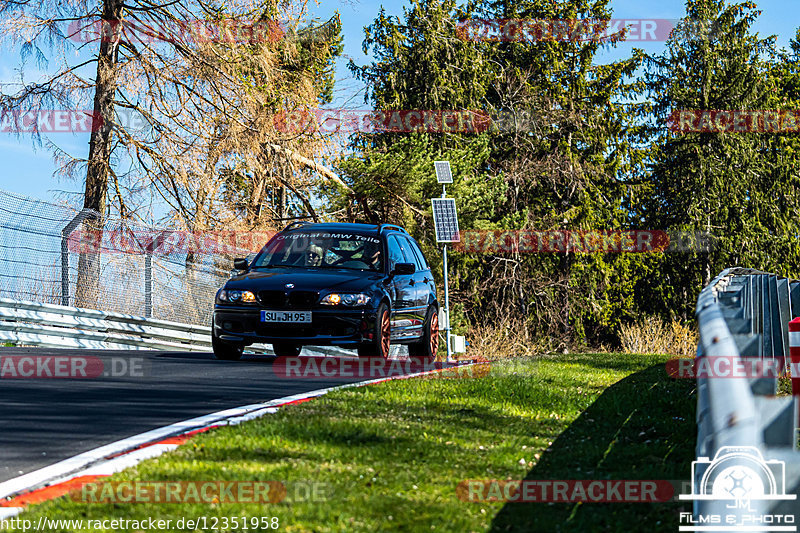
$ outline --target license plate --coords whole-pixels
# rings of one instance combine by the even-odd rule
[[[266,310],[261,312],[261,322],[278,323],[311,323],[311,311],[272,311]]]

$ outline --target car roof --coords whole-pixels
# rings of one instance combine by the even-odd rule
[[[348,223],[329,223],[296,223],[284,229],[283,231],[301,231],[305,232],[310,231],[340,232],[347,231],[362,234],[378,235],[384,226],[388,229],[394,231],[400,230],[404,233],[406,232],[398,226],[386,224],[382,225],[374,224]]]

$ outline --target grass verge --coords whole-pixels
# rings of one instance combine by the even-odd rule
[[[472,503],[459,500],[456,494],[456,484],[465,479],[689,479],[695,441],[693,381],[668,379],[663,365],[668,356],[613,354],[571,354],[549,358],[512,360],[495,363],[489,376],[478,379],[414,379],[334,392],[315,400],[281,409],[278,413],[234,427],[221,428],[198,436],[172,453],[144,462],[113,477],[112,481],[197,481],[220,480],[281,481],[288,487],[287,499],[277,504],[116,503],[88,504],[65,497],[30,507],[21,517],[36,522],[41,515],[53,519],[172,519],[173,531],[190,530],[173,526],[178,518],[278,517],[281,531],[626,531],[643,524],[650,531],[677,531],[677,511],[691,508],[685,502],[621,504]],[[238,525],[217,531],[254,531]],[[74,531],[78,529],[52,527],[51,531]],[[87,526],[82,531],[112,531]],[[307,487],[319,489],[315,497]]]

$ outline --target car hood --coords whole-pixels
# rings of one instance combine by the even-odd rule
[[[310,268],[278,268],[274,269],[253,271],[234,277],[226,283],[226,288],[255,291],[262,290],[285,290],[287,284],[293,284],[295,290],[304,290],[321,291],[326,290],[349,291],[361,291],[373,286],[375,282],[384,276],[380,273],[340,269],[322,268],[318,269]]]

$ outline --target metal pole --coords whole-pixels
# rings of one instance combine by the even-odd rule
[[[443,244],[443,272],[444,286],[445,304],[444,308],[446,321],[445,326],[446,353],[447,357],[446,361],[449,363],[452,362],[450,336],[450,325],[449,302],[448,268],[447,259],[447,245]],[[442,183],[442,199],[446,198],[446,184]]]
[[[149,319],[152,315],[152,249],[147,249],[145,256],[144,288],[145,304],[145,317]]]
[[[145,317],[151,318],[152,314],[152,258],[155,251],[162,245],[165,240],[173,232],[165,230],[161,232],[149,242],[142,247],[145,252],[144,283],[145,309]]]
[[[61,306],[69,306],[69,254],[67,241],[67,237],[62,234],[61,245],[61,287],[62,291],[61,302]]]
[[[61,305],[66,306],[70,306],[69,275],[69,255],[68,240],[70,235],[82,221],[88,218],[97,219],[99,216],[96,211],[90,209],[84,208],[62,229],[61,234],[61,287],[62,291],[61,300]],[[82,254],[82,248],[88,244],[84,242],[78,242]]]
[[[449,304],[448,281],[447,249],[447,244],[443,244],[443,259],[444,281],[445,309],[446,324],[445,331],[446,345],[447,361],[448,363],[452,362],[450,339],[450,325]]]

